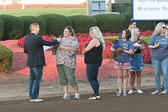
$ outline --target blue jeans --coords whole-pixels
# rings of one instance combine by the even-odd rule
[[[43,66],[38,66],[40,67],[30,67],[30,71],[29,84],[29,95],[30,99],[37,99],[39,94],[40,83],[42,78],[43,68]]]
[[[160,75],[162,72],[163,78],[165,89],[168,89],[168,58],[166,58],[162,60],[150,59],[152,60],[152,64],[155,76],[156,88],[157,90],[161,90]]]
[[[87,64],[86,67],[87,78],[94,92],[95,97],[96,96],[99,96],[99,83],[97,79],[98,74],[98,70],[101,65],[101,63],[96,63],[98,64]]]

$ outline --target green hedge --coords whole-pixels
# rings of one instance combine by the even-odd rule
[[[137,22],[137,26],[140,30],[144,31],[149,30],[154,30],[154,26],[155,28],[154,23],[153,21],[137,21],[136,24]]]
[[[119,15],[105,14],[102,14],[94,16],[96,18],[98,27],[100,28],[102,32],[108,32],[115,33],[119,33],[125,28],[125,24],[126,20],[123,16]]]
[[[23,19],[24,23],[24,35],[28,35],[30,32],[30,24],[34,23],[38,23],[40,27],[40,31],[39,35],[45,35],[47,32],[47,24],[45,19],[39,17],[31,16],[23,16],[19,18]]]
[[[17,17],[12,16],[8,15],[0,15],[0,17],[4,22],[4,34],[3,38],[4,40],[11,39],[18,39],[22,37],[24,32],[24,24],[23,20]]]
[[[46,19],[47,25],[47,34],[51,35],[49,34],[58,35],[62,35],[63,33],[64,28],[67,26],[72,24],[71,20],[68,18],[62,15],[54,14],[46,14],[44,15],[40,15],[39,17]]]
[[[4,23],[2,19],[0,19],[0,40],[3,40],[4,28]]]
[[[4,72],[8,72],[10,69],[12,65],[13,57],[13,52],[11,50],[4,46],[0,44],[0,72],[3,71]]]
[[[131,12],[126,12],[128,13],[121,14],[122,17],[126,19],[126,24],[125,22],[127,29],[129,24],[129,23],[132,18]]]
[[[154,30],[154,22],[152,21],[136,21],[137,25],[138,28],[143,31],[150,30]],[[121,15],[125,17],[127,22],[126,21],[128,27],[129,22],[132,18],[132,16],[131,12],[128,12]]]
[[[70,18],[72,22],[72,26],[74,29],[76,34],[77,33],[88,33],[89,32],[89,28],[93,26],[96,26],[97,24],[97,22],[95,18],[91,16],[75,15],[77,16],[71,16],[67,17]]]

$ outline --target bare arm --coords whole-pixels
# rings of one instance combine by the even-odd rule
[[[122,51],[130,55],[133,55],[133,50],[131,49],[127,50]]]
[[[84,54],[89,51],[93,48],[99,45],[100,43],[98,39],[92,39],[88,45],[83,51],[82,54]]]

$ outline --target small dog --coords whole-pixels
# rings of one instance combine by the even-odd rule
[[[140,39],[135,43],[134,42],[134,46],[137,46],[135,47],[134,49],[134,53],[137,49],[138,51],[138,48],[136,48],[137,47],[141,48],[140,49],[144,47],[144,40]]]
[[[115,59],[115,58],[118,53],[122,53],[124,49],[123,48],[119,43],[117,39],[115,39],[112,41],[113,45],[111,49],[112,49],[112,58]]]

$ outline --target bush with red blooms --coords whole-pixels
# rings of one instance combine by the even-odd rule
[[[91,40],[91,38],[88,33],[78,33],[74,35],[76,36],[75,37],[78,39],[79,45],[77,51],[78,54],[82,54],[83,49],[84,49],[86,44]],[[104,57],[102,58],[111,58],[112,55],[110,49],[113,43],[111,41],[107,40],[105,42],[106,46],[106,48],[103,52],[102,56]],[[144,63],[151,63],[150,50],[146,44],[145,46],[145,50],[142,51],[142,54]],[[22,37],[22,38],[18,40],[17,45],[21,47],[24,47],[24,38],[27,36]],[[152,35],[153,31],[146,31],[144,32],[140,32],[140,35],[143,36],[148,36]],[[119,33],[103,33],[103,36],[118,36],[121,34]],[[43,39],[47,41],[51,41],[51,39],[52,35],[48,36],[50,35],[45,35],[41,37],[43,38]]]
[[[144,46],[145,48],[146,49],[142,50],[142,55],[144,63],[152,64],[151,63],[151,57],[150,53],[151,49],[146,45]]]

